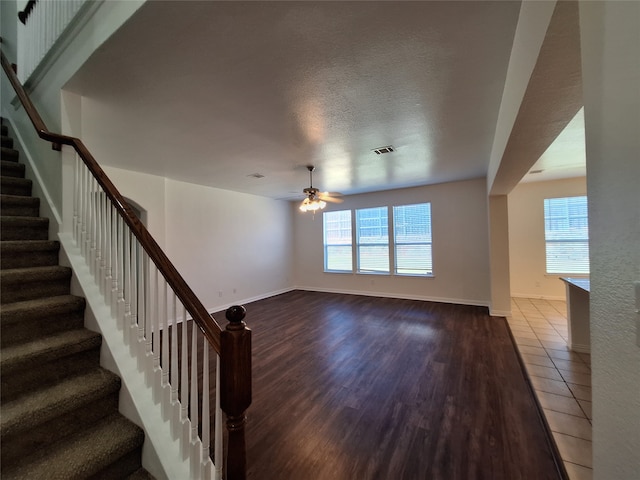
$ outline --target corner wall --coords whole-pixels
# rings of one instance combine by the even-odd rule
[[[590,309],[593,399],[593,456],[594,480],[622,480],[637,479],[640,471],[640,350],[640,315],[637,304],[640,293],[634,293],[634,282],[640,280],[640,2],[584,2],[580,4],[587,168],[589,200],[591,283]]]
[[[165,222],[167,227],[165,237],[167,255],[205,306],[211,312],[218,311],[236,303],[245,303],[283,292],[291,289],[291,236],[291,214],[288,202],[166,179]],[[246,320],[250,327],[251,321],[250,310]]]
[[[544,227],[544,198],[551,198],[586,195],[586,178],[569,179],[540,182],[520,183],[508,196],[509,242],[510,276],[511,295],[517,297],[540,298],[565,300],[565,285],[559,280],[560,274],[546,274],[545,232]]]
[[[329,204],[325,211],[431,202],[432,216],[434,278],[385,275],[329,273],[324,273],[323,224],[322,213],[303,213],[298,210],[299,203],[292,202],[294,233],[294,259],[295,285],[302,289],[415,299],[488,306],[491,300],[487,210],[486,178],[473,180],[348,196],[342,204]]]

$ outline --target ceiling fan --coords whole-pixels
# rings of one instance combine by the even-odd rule
[[[309,164],[307,168],[309,172],[310,180],[310,187],[304,189],[303,192],[306,196],[299,208],[304,212],[311,211],[315,212],[317,210],[325,208],[326,202],[337,203],[341,203],[344,201],[340,198],[336,198],[343,195],[336,192],[322,192],[313,186],[313,181],[312,177],[315,167]]]

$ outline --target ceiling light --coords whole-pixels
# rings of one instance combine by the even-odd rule
[[[301,204],[299,208],[301,211],[306,212],[310,211],[314,212],[318,210],[326,208],[326,202],[315,198],[306,197]]]

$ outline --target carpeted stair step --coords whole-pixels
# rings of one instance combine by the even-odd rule
[[[155,480],[155,477],[154,477],[148,472],[143,468],[141,468],[136,471],[127,477],[125,478],[128,480]]]
[[[9,269],[24,268],[44,266],[53,266],[58,264],[58,256],[60,245],[58,241],[40,240],[28,240],[22,241],[16,240],[14,241],[4,241],[0,242],[0,269]]]
[[[24,462],[16,468],[7,469],[2,472],[2,480],[22,480],[79,479],[83,478],[102,479],[111,479],[124,478],[140,468],[140,457],[144,434],[142,430],[119,414],[113,414],[97,422],[92,428],[67,438],[46,451],[44,455],[33,461]]]
[[[0,143],[2,147],[4,147],[12,149],[13,147],[13,138],[9,137],[6,133],[2,133],[2,135],[0,138]]]
[[[0,179],[0,193],[7,195],[15,195],[30,196],[32,191],[32,180],[23,178],[8,177],[2,176]]]
[[[0,127],[0,135],[5,136],[9,135],[8,134],[8,128],[6,125],[2,124]],[[4,121],[3,119],[2,122]]]
[[[97,366],[95,369],[84,374],[65,379],[57,384],[19,397],[3,404],[1,424],[2,462],[5,469],[24,461],[24,452],[33,452],[37,456],[39,452],[47,451],[55,442],[89,427],[94,423],[108,415],[117,412],[119,391],[121,384],[119,376]],[[30,462],[36,457],[31,456]]]
[[[17,162],[19,161],[19,152],[16,150],[11,148],[1,147],[0,148],[0,158],[1,160]]]
[[[84,298],[71,295],[55,296],[18,302],[3,305],[0,314],[0,344],[3,348],[11,345],[15,345],[65,331],[83,328],[84,313],[86,302]]]
[[[0,176],[13,177],[20,178],[24,178],[25,174],[25,165],[17,162],[8,161],[4,160],[0,160]]]
[[[49,297],[69,294],[69,287],[72,271],[69,267],[57,266],[48,266],[46,267],[40,267],[0,270],[0,287],[1,303],[4,304],[45,297]]]
[[[40,199],[36,197],[11,195],[0,194],[0,211],[3,216],[21,216],[36,217],[39,215]]]
[[[27,393],[58,382],[73,375],[89,371],[99,365],[101,338],[100,334],[84,329],[77,329],[63,332],[31,341],[3,348],[0,361],[1,391],[2,403],[9,401]]]
[[[49,222],[48,218],[42,217],[18,216],[0,216],[0,240],[48,240],[48,232]]]

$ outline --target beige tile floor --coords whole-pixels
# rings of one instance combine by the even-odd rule
[[[590,363],[590,355],[571,351],[567,346],[568,332],[565,302],[538,299],[512,298],[512,314],[508,321],[544,413],[569,476],[570,480],[592,480],[591,372]]]

